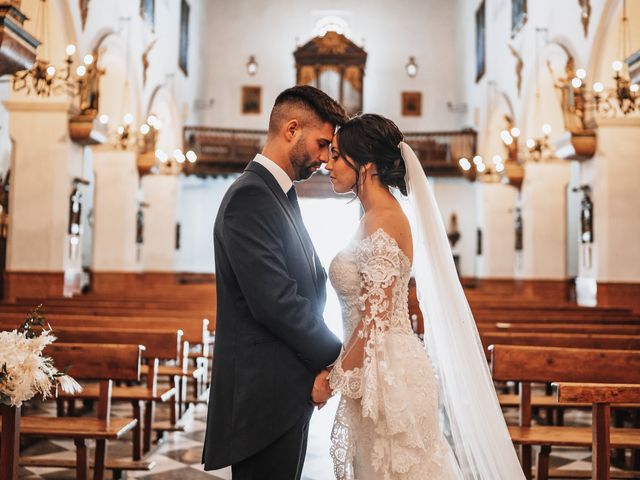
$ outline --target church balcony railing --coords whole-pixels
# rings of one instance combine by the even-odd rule
[[[183,149],[195,151],[199,160],[187,168],[185,173],[201,176],[216,176],[242,172],[246,166],[262,149],[268,133],[264,130],[254,130],[195,126],[185,126],[183,133]],[[429,176],[461,176],[457,161],[460,157],[472,158],[476,154],[477,140],[477,132],[472,129],[457,131],[429,132],[405,132],[405,141],[413,148]]]

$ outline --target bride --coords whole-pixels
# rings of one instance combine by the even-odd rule
[[[458,480],[516,480],[524,478],[501,412],[473,318],[457,276],[440,214],[420,163],[394,123],[380,115],[364,114],[352,119],[337,132],[327,166],[336,193],[355,193],[364,211],[355,239],[331,263],[329,276],[341,302],[345,334],[344,347],[329,376],[330,386],[341,398],[333,428],[331,453],[336,477],[341,480]],[[425,348],[412,330],[408,314],[408,287],[413,264],[418,294],[425,321]],[[413,213],[411,225],[389,187],[394,187],[409,198]],[[440,426],[439,403],[443,406],[444,419],[449,431],[449,442]]]

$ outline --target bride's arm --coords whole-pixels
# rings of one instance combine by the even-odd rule
[[[374,362],[379,360],[375,355],[376,343],[381,341],[381,336],[389,325],[389,316],[393,310],[393,288],[398,274],[398,270],[385,255],[372,255],[361,266],[361,293],[358,307],[361,312],[361,320],[358,326],[354,331],[335,364],[329,377],[331,389],[353,398],[360,398],[362,394],[362,370],[368,367],[367,362]]]

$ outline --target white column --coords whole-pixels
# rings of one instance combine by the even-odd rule
[[[461,236],[452,253],[460,255],[460,276],[465,277],[475,277],[476,219],[475,204],[476,196],[473,186],[469,181],[463,178],[436,177],[428,179],[433,186],[436,199],[446,228],[449,228],[451,214],[456,213],[459,231]]]
[[[567,243],[566,238],[567,220],[567,188],[570,179],[571,163],[564,161],[552,161],[554,162],[536,163],[528,162],[524,167],[524,181],[522,187],[521,201],[523,228],[522,277],[526,279],[559,280],[567,277]]]
[[[595,304],[596,284],[640,282],[640,189],[638,185],[640,177],[640,164],[636,147],[640,136],[640,119],[635,118],[598,119],[598,148],[594,158],[582,164],[581,183],[591,185],[594,217],[594,239],[591,265],[587,264],[585,252],[589,246],[581,245],[581,257],[579,279],[584,291],[579,291],[579,301],[585,304]]]
[[[478,183],[476,187],[476,209],[478,225],[482,238],[482,252],[477,257],[476,277],[481,278],[513,278],[515,261],[515,236],[514,213],[518,191],[512,186],[496,183]]]
[[[140,264],[137,258],[136,243],[136,215],[139,198],[139,180],[136,165],[136,153],[128,151],[115,150],[111,147],[95,147],[93,153],[93,160],[95,176],[94,220],[93,231],[94,239],[93,264],[92,271],[97,272],[134,272],[140,270]]]
[[[68,118],[69,102],[65,100],[51,100],[30,99],[4,101],[9,114],[9,129],[14,148],[11,169],[10,213],[7,258],[7,267],[10,295],[29,296],[73,294],[79,286],[81,266],[81,243],[72,247],[68,230],[70,199],[73,177],[82,177],[82,147],[73,143],[68,136]],[[38,282],[30,284],[29,275],[41,275]]]
[[[142,262],[145,272],[174,272],[176,264],[176,254],[175,243],[176,233],[178,180],[176,175],[146,175],[141,180],[144,196],[144,200],[148,207],[144,208],[144,241]]]

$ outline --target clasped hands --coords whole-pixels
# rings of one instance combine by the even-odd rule
[[[311,394],[311,400],[314,406],[316,406],[319,410],[325,406],[328,400],[333,394],[333,392],[329,384],[329,376],[330,370],[324,369],[317,374],[315,378]]]

